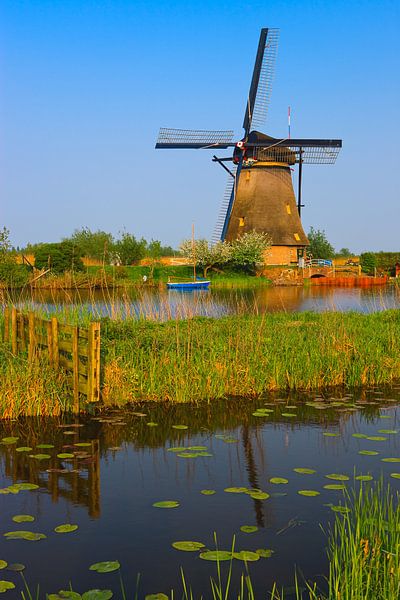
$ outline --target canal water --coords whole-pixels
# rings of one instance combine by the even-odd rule
[[[219,549],[230,551],[234,539],[235,551],[260,551],[265,556],[247,564],[257,598],[265,598],[274,581],[291,590],[295,567],[300,575],[324,585],[323,576],[327,574],[326,539],[324,531],[337,513],[334,509],[344,503],[344,490],[325,486],[359,487],[371,484],[355,478],[361,475],[390,482],[393,490],[400,491],[400,481],[391,475],[400,472],[400,390],[399,386],[314,395],[267,395],[255,401],[236,399],[193,405],[144,404],[99,416],[84,415],[78,419],[24,420],[0,424],[0,560],[25,565],[24,575],[33,590],[38,583],[42,594],[72,587],[79,592],[97,588],[114,590],[116,598],[120,598],[119,572],[101,573],[88,569],[94,563],[119,560],[128,598],[134,598],[140,573],[138,598],[175,589],[175,598],[181,598],[181,566],[195,597],[210,598],[209,577],[216,574],[216,563],[199,557],[207,550],[215,550],[215,534]],[[0,579],[14,581],[18,589],[7,592],[7,598],[20,598],[21,574],[3,569]],[[205,546],[191,553],[174,548],[173,542],[195,541]],[[234,588],[246,566],[238,557],[232,561]],[[43,534],[43,539],[12,539],[19,530]],[[78,526],[68,533],[55,532],[56,527],[67,524]],[[16,515],[29,515],[31,521],[15,522]],[[224,577],[231,563],[220,563]],[[172,502],[171,508],[156,505],[167,501]],[[34,486],[15,486],[27,482]]]
[[[220,317],[225,315],[249,313],[259,314],[280,311],[292,312],[301,311],[354,311],[367,313],[400,307],[400,287],[395,285],[364,288],[336,288],[328,286],[262,287],[247,289],[215,289],[186,292],[162,290],[156,290],[152,288],[101,290],[92,291],[82,290],[62,291],[38,290],[27,293],[20,293],[11,299],[15,304],[35,309],[44,307],[50,312],[70,308],[89,313],[97,317],[125,318],[130,317],[164,320],[174,318],[188,318],[196,316]]]

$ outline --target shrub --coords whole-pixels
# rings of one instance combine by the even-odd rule
[[[84,266],[77,246],[68,241],[64,241],[59,243],[52,243],[42,244],[37,247],[35,251],[35,264],[36,268],[41,269],[49,268],[56,274],[64,273],[66,271],[84,271]]]
[[[360,264],[363,272],[373,275],[374,274],[377,263],[375,254],[371,252],[365,252],[360,255]]]

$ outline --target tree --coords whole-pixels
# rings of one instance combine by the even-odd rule
[[[5,226],[0,231],[0,281],[1,281],[12,287],[21,287],[27,283],[29,272],[27,267],[23,265],[18,265],[16,262],[16,256],[12,249],[12,246],[9,238],[10,232]]]
[[[377,262],[375,254],[371,252],[365,252],[360,255],[360,263],[362,271],[368,274],[372,275],[376,272],[375,271],[377,265]]]
[[[354,255],[353,254],[348,248],[341,248],[336,254],[335,256],[338,257],[348,258]]]
[[[315,230],[312,226],[309,232],[308,237],[310,244],[308,251],[312,256],[312,258],[319,259],[332,259],[335,254],[334,248],[328,241],[324,230]]]
[[[41,269],[50,268],[54,273],[59,274],[63,273],[66,271],[81,271],[85,269],[81,257],[81,249],[69,241],[64,241],[59,243],[47,243],[38,245],[35,250],[35,264],[36,268]]]
[[[124,265],[129,265],[143,258],[146,253],[147,241],[143,238],[137,240],[134,235],[127,232],[122,232],[119,240],[114,243],[114,251],[116,260],[120,261]]]
[[[242,235],[231,243],[231,251],[230,262],[232,266],[237,267],[251,273],[255,272],[257,266],[263,265],[265,262],[265,255],[271,246],[272,242],[271,236],[266,233],[260,233],[253,230]]]
[[[62,242],[69,242],[78,247],[80,256],[85,256],[99,260],[100,260],[108,264],[112,255],[114,240],[112,234],[100,230],[93,232],[85,226],[84,228],[75,230],[73,234],[68,238],[64,238]]]
[[[200,239],[193,242],[190,240],[185,240],[181,243],[180,250],[182,254],[197,266],[203,269],[203,276],[207,278],[207,273],[210,268],[217,266],[221,266],[227,263],[231,258],[231,245],[227,242],[219,242],[213,245],[209,243],[206,239]]]

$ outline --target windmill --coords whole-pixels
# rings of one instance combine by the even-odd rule
[[[272,239],[272,247],[267,262],[271,264],[284,264],[297,263],[309,243],[300,220],[302,204],[302,172],[304,164],[334,164],[343,142],[337,139],[308,139],[274,138],[258,131],[265,121],[270,100],[272,83],[280,30],[262,28],[243,121],[244,137],[238,142],[233,141],[233,130],[192,130],[160,128],[156,149],[201,149],[216,150],[233,148],[233,156],[219,158],[214,154],[212,160],[220,164],[228,173],[228,181],[212,241],[225,240],[231,241],[252,230],[269,233]],[[298,189],[296,202],[291,171],[298,164]],[[233,163],[231,169],[227,166],[229,162]]]

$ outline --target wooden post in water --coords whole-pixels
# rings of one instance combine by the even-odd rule
[[[73,413],[79,413],[79,366],[78,343],[78,326],[74,326],[72,336],[72,351],[73,373],[73,396],[74,400],[73,405]]]
[[[26,345],[25,324],[25,319],[23,314],[19,312],[18,317],[18,327],[19,333],[18,337],[19,339],[19,343],[21,351],[25,351],[26,349]]]
[[[16,355],[18,350],[17,335],[17,311],[15,307],[12,307],[11,314],[11,334],[12,352],[15,356]]]
[[[9,332],[10,318],[10,314],[9,309],[7,306],[4,311],[4,342],[9,342]]]
[[[53,343],[53,338],[52,325],[51,321],[47,321],[46,323],[47,337],[47,347],[48,349],[49,363],[52,368],[54,365]]]
[[[52,340],[53,348],[52,346],[53,360],[53,365],[56,370],[60,369],[59,368],[59,356],[58,333],[58,322],[56,317],[52,317],[51,320],[52,336]]]
[[[99,401],[100,397],[100,323],[90,323],[88,330],[88,359],[87,388],[87,402],[94,402]]]
[[[31,363],[34,358],[36,350],[36,346],[35,325],[35,316],[33,312],[29,312],[28,319],[28,337],[29,341],[28,352],[28,359]]]

